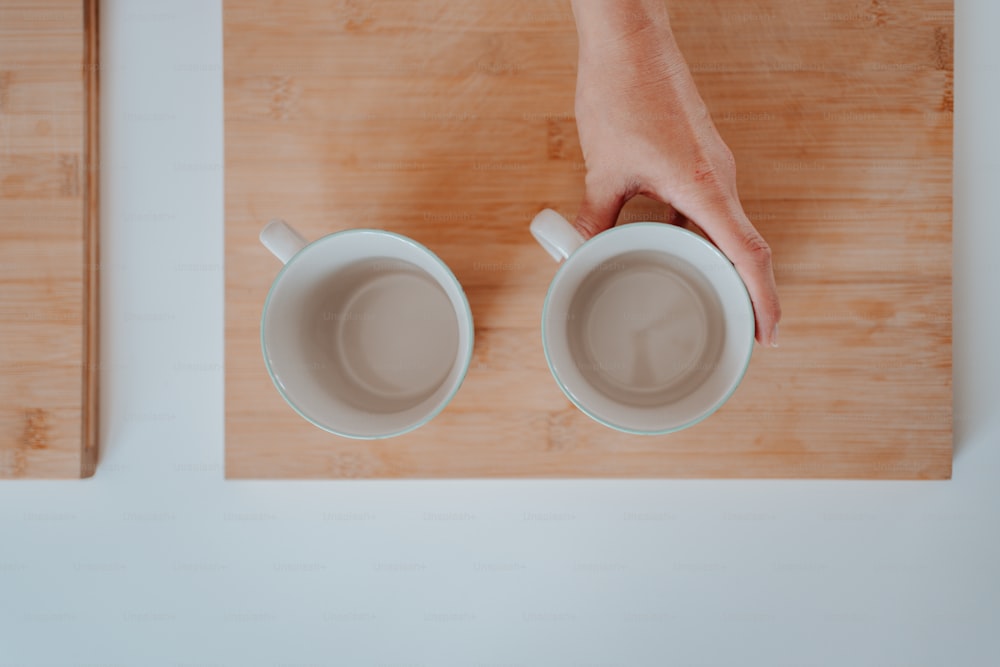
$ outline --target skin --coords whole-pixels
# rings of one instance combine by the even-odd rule
[[[748,288],[756,318],[756,339],[760,344],[776,347],[781,308],[774,278],[770,247],[747,217],[738,197],[734,156],[720,136],[695,85],[689,69],[675,41],[663,0],[571,0],[579,36],[579,62],[576,99],[576,119],[587,170],[585,194],[574,224],[586,239],[614,225],[623,205],[638,193],[666,203],[697,226],[733,263]]]

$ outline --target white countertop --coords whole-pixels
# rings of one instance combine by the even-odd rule
[[[958,0],[956,37],[954,351],[956,454],[953,480],[946,482],[679,481],[223,482],[223,159],[221,2],[102,2],[103,119],[102,460],[94,478],[82,482],[0,482],[0,665],[444,666],[878,665],[994,667],[1000,663],[1000,340],[999,263],[1000,95],[1000,2]]]

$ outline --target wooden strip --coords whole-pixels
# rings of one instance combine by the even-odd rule
[[[97,445],[97,250],[98,244],[97,173],[97,0],[0,0],[0,191],[0,454],[0,477],[76,478],[93,475]]]
[[[83,291],[84,329],[83,352],[83,396],[81,477],[91,477],[95,472],[99,454],[100,426],[99,422],[100,318],[100,246],[99,242],[100,214],[99,198],[100,140],[99,134],[100,122],[99,101],[100,97],[99,36],[99,0],[85,0],[84,13],[85,50],[84,55],[84,85],[86,93],[84,156],[86,187],[84,191],[83,235],[84,241]]]

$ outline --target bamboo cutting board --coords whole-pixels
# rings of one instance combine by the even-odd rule
[[[224,5],[226,142],[226,473],[229,478],[462,477],[699,477],[950,478],[952,457],[951,314],[952,4],[950,0],[671,0],[676,35],[724,138],[737,156],[744,207],[773,248],[784,314],[779,350],[756,349],[745,381],[722,410],[692,429],[659,438],[623,435],[589,421],[563,397],[545,366],[539,328],[542,301],[556,267],[528,234],[529,219],[546,205],[572,216],[582,195],[584,171],[573,116],[577,38],[566,0],[397,0],[282,3],[227,0]],[[389,441],[357,442],[325,434],[297,417],[272,386],[262,363],[258,330],[262,304],[279,265],[256,240],[260,227],[271,217],[285,217],[310,238],[349,227],[379,227],[413,236],[449,263],[467,291],[476,325],[475,353],[469,376],[451,405],[425,428]],[[670,210],[649,200],[633,200],[620,220],[666,220]]]
[[[0,179],[0,478],[79,478],[93,475],[97,452],[97,127],[97,0],[0,0]]]

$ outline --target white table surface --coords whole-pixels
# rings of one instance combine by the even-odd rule
[[[1000,2],[958,0],[956,37],[954,355],[956,454],[953,481],[942,482],[684,481],[223,482],[223,152],[221,4],[219,0],[102,3],[103,118],[102,459],[95,477],[83,482],[0,482],[0,665],[282,666],[327,665],[431,666],[861,665],[994,667],[1000,663],[1000,334],[997,194],[1000,190]]]

